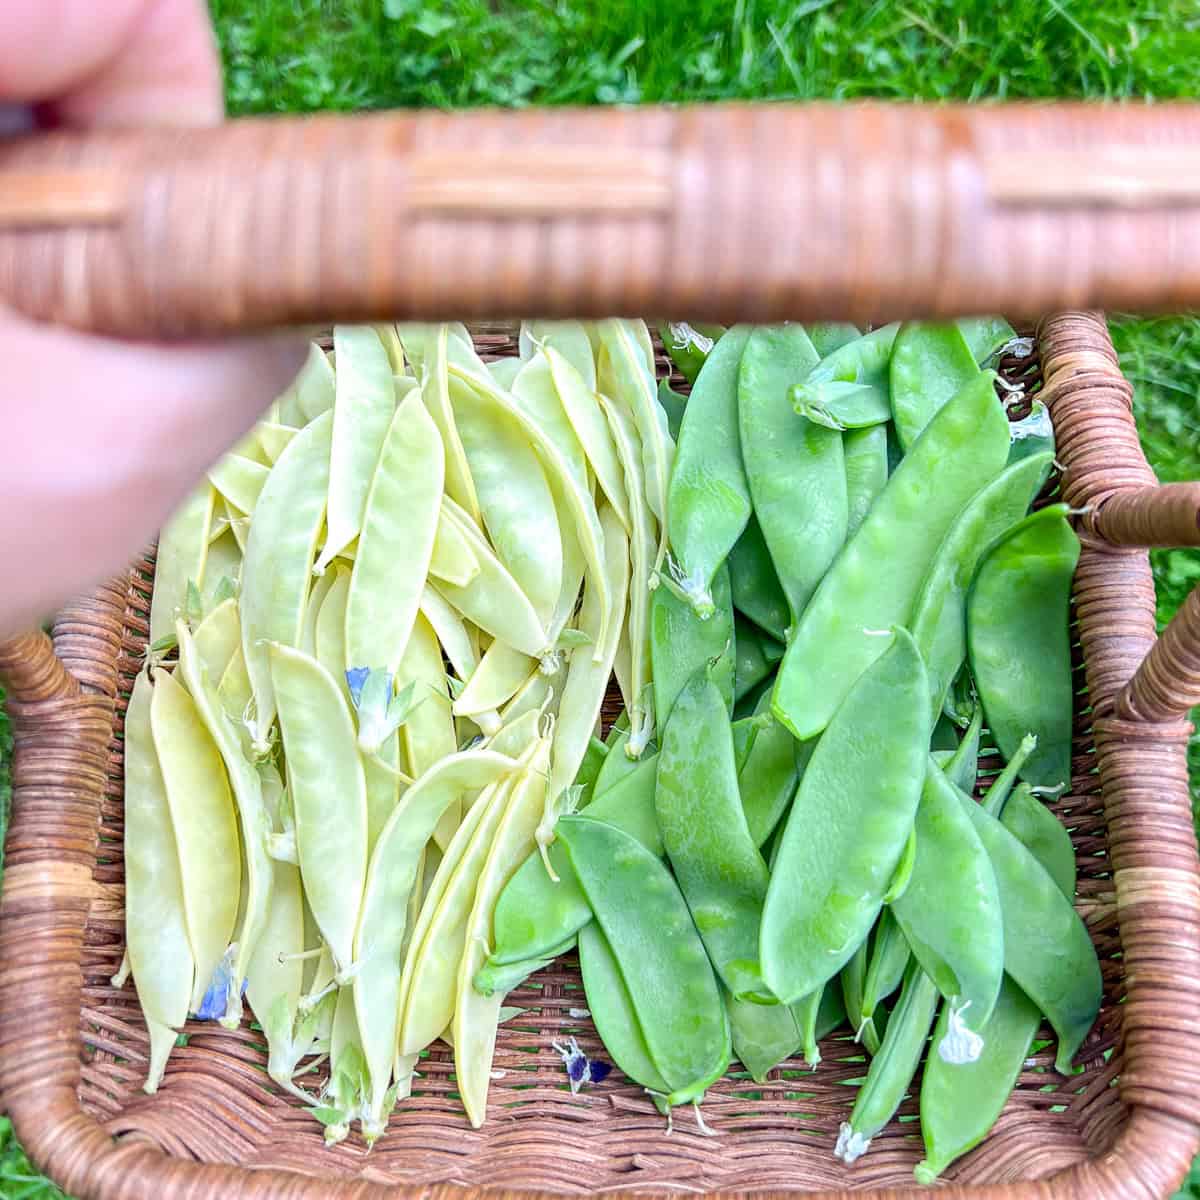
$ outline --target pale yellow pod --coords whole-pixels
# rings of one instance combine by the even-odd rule
[[[420,608],[422,614],[432,627],[456,676],[464,682],[469,679],[478,665],[479,657],[476,645],[461,615],[433,588],[426,586],[423,590]]]
[[[310,344],[307,358],[293,385],[298,413],[301,419],[295,424],[302,425],[308,423],[333,407],[335,398],[335,379],[333,369],[326,354],[314,341]]]
[[[269,467],[242,455],[229,452],[208,470],[208,479],[217,492],[234,508],[244,515],[252,515],[258,499],[270,471]]]
[[[453,704],[453,711],[456,716],[470,716],[498,709],[509,701],[538,668],[538,661],[515,650],[497,638],[486,651],[474,672],[470,675],[465,687]]]
[[[218,684],[217,693],[223,710],[234,722],[242,724],[246,747],[249,747],[249,730],[245,728],[252,695],[249,677],[240,645],[235,650]]]
[[[345,676],[346,665],[345,648],[345,614],[350,582],[350,571],[338,564],[335,569],[335,577],[324,596],[314,624],[314,639],[315,657],[336,681],[344,694],[348,694]]]
[[[319,658],[316,648],[316,624],[324,598],[338,577],[338,573],[328,571],[323,575],[316,578],[312,584],[306,601],[300,639],[297,647],[310,655]]]
[[[227,521],[222,535],[210,540],[204,571],[204,583],[202,589],[202,602],[206,613],[213,609],[218,599],[218,591],[223,588],[226,599],[230,594],[236,596],[239,585],[243,555],[232,526]],[[231,583],[233,592],[228,591]]]
[[[299,430],[295,427],[274,422],[260,422],[256,428],[260,442],[269,465],[274,465],[287,445]]]
[[[236,599],[231,598],[223,602],[209,612],[196,628],[194,635],[195,648],[211,679],[219,681],[236,651],[240,648],[240,624]]]
[[[522,323],[519,335],[519,350],[522,359],[530,359],[537,351],[552,352],[569,364],[589,392],[595,393],[597,385],[595,358],[585,325],[578,321],[527,320]]]
[[[175,621],[184,611],[189,580],[199,588],[203,586],[205,566],[209,550],[209,538],[214,516],[215,492],[206,480],[201,486],[188,496],[172,514],[161,531],[157,549],[154,584],[151,602],[149,641],[152,646],[173,634]]]
[[[227,529],[237,545],[239,551],[244,558],[248,542],[251,519],[248,515],[242,513],[222,497],[218,497],[218,503],[223,514]]]
[[[406,349],[422,377],[422,399],[441,435],[445,456],[445,489],[447,494],[467,511],[477,524],[481,518],[477,494],[450,400],[448,378],[448,344],[452,334],[447,326],[407,327],[414,331],[405,343]]]
[[[480,564],[468,540],[456,523],[446,518],[444,508],[438,522],[428,574],[460,588],[468,586],[480,572]]]

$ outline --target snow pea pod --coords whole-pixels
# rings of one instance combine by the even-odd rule
[[[325,519],[333,414],[328,412],[318,417],[293,438],[276,464],[261,493],[246,545],[239,598],[243,655],[253,691],[255,710],[251,734],[255,754],[266,754],[276,708],[266,645],[273,641],[293,648],[300,641],[317,540]]]
[[[896,432],[905,451],[910,449],[936,412],[952,399],[979,374],[980,369],[958,326],[952,323],[909,322],[897,334],[891,358],[890,373],[891,405]]]
[[[673,390],[666,378],[659,382],[658,393],[658,401],[660,406],[666,414],[669,432],[674,439],[678,440],[679,434],[687,404],[687,397]]]
[[[332,572],[326,572],[326,576],[333,575],[332,580],[320,598],[320,608],[317,613],[313,628],[313,655],[337,683],[342,690],[346,691],[345,615],[350,583],[350,571],[338,562]]]
[[[729,561],[732,598],[735,608],[761,629],[780,642],[785,642],[791,620],[787,598],[780,583],[758,520],[752,514],[742,535],[730,554]]]
[[[688,382],[694,385],[716,345],[726,332],[725,327],[718,325],[692,324],[685,322],[668,322],[659,326],[659,333],[664,347],[675,366]]]
[[[727,992],[725,997],[731,1031],[733,1052],[756,1082],[763,1083],[771,1070],[784,1060],[791,1057],[801,1045],[801,1032],[792,1008],[782,1004],[765,1005],[746,1000],[739,1000]]]
[[[755,737],[744,764],[738,772],[738,785],[743,811],[754,845],[760,847],[764,845],[782,818],[795,793],[800,771],[796,753],[796,744],[789,731],[770,715],[770,695],[764,692],[756,711],[756,717],[767,721]]]
[[[877,403],[888,401],[888,367],[899,324],[890,324],[845,343],[821,359],[803,379],[791,381],[803,384],[795,399],[802,404],[808,400],[819,403],[823,395],[849,391],[844,385],[852,385],[874,394]]]
[[[558,829],[583,890],[612,949],[642,1027],[650,1057],[669,1089],[668,1104],[691,1103],[725,1070],[731,1056],[730,1031],[720,989],[682,894],[665,866],[631,836],[605,823],[578,816],[561,818]]]
[[[521,323],[518,341],[519,356],[523,360],[531,359],[539,350],[558,357],[578,375],[581,382],[590,393],[595,393],[597,386],[594,352],[586,327],[580,322],[572,320],[526,320]],[[584,440],[582,432],[579,437]]]
[[[742,449],[755,512],[779,580],[787,598],[793,626],[846,538],[848,511],[842,435],[796,415],[789,400],[789,386],[810,373],[818,358],[801,325],[756,328],[746,343],[738,379],[738,410]]]
[[[478,665],[479,658],[476,643],[463,618],[442,596],[431,587],[427,586],[423,590],[420,605],[420,612],[433,630],[454,673],[460,679],[467,682]]]
[[[870,951],[862,985],[861,1011],[849,1014],[857,1031],[873,1024],[874,1016],[880,1004],[900,986],[911,957],[909,944],[890,907],[881,912],[870,945]]]
[[[215,493],[211,485],[206,481],[190,494],[171,515],[160,534],[156,555],[154,585],[151,600],[149,643],[153,647],[173,634],[176,619],[184,611],[189,580],[199,587],[203,585],[206,560],[209,552],[209,537],[214,518]]]
[[[769,873],[751,835],[742,807],[727,707],[710,667],[701,667],[680,691],[663,730],[656,785],[655,806],[664,845],[682,891],[710,957],[724,984],[735,997],[744,998],[765,993],[757,966],[758,934]]]
[[[978,564],[991,545],[1024,516],[1038,488],[1040,476],[1049,463],[1046,455],[1012,463],[976,493],[949,528],[931,563],[913,608],[912,629],[930,676],[932,711],[940,713],[952,683],[966,657],[966,598]]]
[[[833,322],[818,322],[806,325],[806,330],[813,345],[820,357],[824,359],[848,344],[857,340],[863,335],[854,324]]]
[[[286,446],[299,430],[297,427],[271,421],[260,421],[256,428],[259,440],[268,463],[273,466]]]
[[[455,716],[469,716],[500,708],[519,690],[521,686],[538,667],[536,660],[515,650],[497,638],[492,642],[468,680],[465,687],[452,704]]]
[[[259,495],[269,474],[268,467],[242,455],[231,452],[219,460],[207,473],[209,481],[219,494],[243,514],[252,516]]]
[[[683,598],[703,621],[714,613],[713,578],[745,528],[751,509],[751,496],[739,440],[738,417],[739,369],[750,332],[745,327],[735,327],[720,340],[699,374],[684,413],[668,493],[668,520],[674,562],[670,570]]]
[[[335,326],[333,335],[336,366],[332,434],[328,472],[328,511],[325,543],[312,571],[321,574],[338,554],[360,534],[371,479],[396,405],[391,364],[376,331],[368,326]]]
[[[172,823],[166,787],[154,745],[151,720],[152,686],[147,672],[138,673],[125,715],[124,760],[125,774],[124,815],[127,954],[150,1037],[150,1062],[143,1090],[152,1095],[157,1089],[179,1030],[186,1020],[196,971],[188,934],[180,856]]]
[[[1056,816],[1033,793],[1029,784],[1023,782],[1015,790],[1000,814],[1002,822],[1047,870],[1069,899],[1073,898],[1076,860],[1070,835]]]
[[[836,974],[861,944],[876,919],[912,829],[919,799],[932,722],[925,703],[918,703],[929,683],[912,636],[898,627],[883,654],[853,684],[808,761],[780,842],[763,912],[760,947],[763,975],[770,989],[786,1003],[807,995]],[[881,726],[877,714],[888,711],[889,721]]]
[[[735,613],[733,644],[734,648],[733,691],[734,701],[739,700],[772,674],[785,649],[778,641],[761,631],[746,618]]]
[[[954,322],[976,362],[981,365],[993,358],[1002,347],[1016,336],[1012,327],[1002,316],[984,316],[971,318],[960,318]]]
[[[873,1020],[867,1023],[861,1022],[861,1014],[864,1008],[864,992],[865,976],[869,961],[870,949],[870,938],[865,936],[840,972],[839,981],[845,1009],[854,1029],[856,1040],[861,1040],[870,1055],[878,1053],[880,1042],[876,1026],[883,1023]]]
[[[1079,540],[1066,520],[1062,506],[1052,506],[1030,516],[1009,532],[983,559],[967,599],[967,638],[971,667],[990,728],[1003,755],[1011,757],[1024,733],[1034,732],[1038,745],[1026,762],[1020,776],[1035,785],[1054,787],[1070,782],[1073,697],[1070,656],[1069,606],[1071,585],[1080,550]]]
[[[302,427],[333,407],[335,402],[336,384],[334,371],[324,350],[316,342],[310,342],[308,354],[305,362],[290,388],[298,415],[297,426]]]
[[[444,476],[446,493],[478,524],[481,519],[479,503],[469,464],[450,401],[448,367],[450,339],[455,336],[447,325],[427,327],[414,326],[402,334],[406,353],[417,367],[421,383],[422,400],[439,431],[445,454]]]
[[[862,523],[875,500],[886,486],[888,475],[887,448],[887,431],[884,426],[877,425],[868,428],[848,430],[843,437],[843,453],[846,481],[848,517],[847,526],[847,537],[852,537]]]
[[[1007,423],[987,372],[942,409],[898,467],[857,532],[836,559],[799,622],[779,669],[773,703],[775,712],[800,740],[820,734],[857,677],[882,653],[887,643],[874,632],[909,619],[919,587],[947,530],[971,495],[1003,469],[1007,453]],[[820,689],[810,686],[814,677],[823,680]]]
[[[240,627],[236,600],[230,597],[208,613],[196,628],[193,636],[197,655],[210,677],[218,681],[240,645]]]
[[[838,431],[859,430],[883,425],[891,419],[891,410],[886,392],[865,383],[830,381],[816,384],[794,384],[789,392],[789,398],[797,415],[830,429]]]
[[[472,981],[472,985],[482,996],[490,996],[498,993],[503,996],[519,987],[532,975],[548,966],[558,958],[576,948],[578,939],[574,935],[562,943],[549,949],[543,956],[531,959],[524,959],[507,965],[493,965],[490,959],[477,970]]]

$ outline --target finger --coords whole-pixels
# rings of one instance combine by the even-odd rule
[[[0,312],[0,345],[5,346],[4,439],[0,440],[0,472],[8,494],[20,500],[0,510],[0,560],[11,565],[0,598],[0,634],[30,626],[71,596],[123,569],[205,471],[288,384],[302,363],[305,346],[295,336],[255,338],[217,344],[168,347],[115,343],[36,325]]]
[[[29,3],[0,3],[0,100],[36,103],[52,122],[78,126],[212,124],[223,114],[219,58],[203,0],[60,0],[35,0]]]

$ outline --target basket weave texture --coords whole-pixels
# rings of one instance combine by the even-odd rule
[[[647,1096],[619,1074],[573,1097],[552,1042],[574,1036],[587,1052],[599,1050],[573,956],[540,973],[507,1000],[526,1011],[500,1028],[487,1124],[472,1131],[456,1096],[450,1053],[439,1045],[421,1065],[412,1096],[395,1111],[388,1135],[368,1154],[358,1137],[326,1150],[317,1122],[266,1080],[264,1038],[246,1022],[235,1032],[191,1022],[156,1097],[142,1094],[148,1043],[132,983],[117,991],[109,983],[123,952],[122,725],[125,700],[144,653],[153,567],[148,555],[123,577],[62,611],[52,633],[0,643],[0,668],[15,726],[14,804],[0,917],[0,1096],[35,1161],[72,1194],[108,1200],[310,1197],[439,1196],[485,1187],[516,1195],[628,1190],[868,1192],[879,1199],[913,1189],[912,1168],[921,1155],[915,1093],[860,1163],[845,1168],[831,1150],[866,1066],[846,1028],[825,1039],[817,1072],[792,1061],[759,1086],[735,1068],[708,1092],[703,1116],[718,1137],[703,1137],[689,1111],[680,1110],[670,1136]],[[1053,1073],[1053,1045],[1034,1054],[992,1136],[950,1170],[939,1194],[1002,1197],[1148,1197],[1168,1194],[1196,1152],[1200,1114],[1200,893],[1186,773],[1187,708],[1196,698],[1200,606],[1191,604],[1134,679],[1155,638],[1153,587],[1145,551],[1183,523],[1180,493],[1159,488],[1139,449],[1130,397],[1100,315],[1069,314],[1045,320],[1038,332],[1039,355],[1018,368],[1049,406],[1056,426],[1063,494],[1077,510],[1083,548],[1075,583],[1078,685],[1072,787],[1053,807],[1072,831],[1079,863],[1078,909],[1095,941],[1105,981],[1104,1007],[1069,1080]],[[485,356],[516,351],[510,331],[478,333]],[[1000,764],[994,755],[981,763],[981,781]]]

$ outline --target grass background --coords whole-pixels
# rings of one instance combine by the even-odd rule
[[[1192,0],[1012,0],[1002,7],[985,0],[734,0],[214,0],[210,1],[225,63],[228,107],[234,113],[429,106],[600,104],[729,99],[903,98],[976,100],[1033,97],[1085,97],[1145,101],[1200,96],[1200,11]],[[1147,454],[1162,480],[1200,479],[1200,320],[1193,317],[1114,320],[1112,332],[1126,372],[1135,385],[1137,414]],[[0,1196],[7,1200],[45,1200],[62,1194],[30,1168],[5,1119],[0,1118]],[[1167,620],[1200,576],[1200,553],[1168,550],[1154,555],[1160,622]],[[9,731],[0,712],[0,807],[7,803],[6,761]],[[1200,1200],[1200,1167],[1179,1195]],[[1193,796],[1200,775],[1200,755],[1194,751]]]

